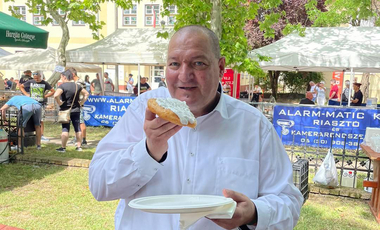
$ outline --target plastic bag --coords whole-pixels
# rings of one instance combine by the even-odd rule
[[[331,149],[330,148],[324,160],[322,165],[319,168],[313,180],[316,183],[329,186],[337,186],[338,184],[338,180],[337,169],[336,169],[334,157],[331,151]]]

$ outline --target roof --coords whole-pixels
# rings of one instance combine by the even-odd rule
[[[128,65],[135,64],[158,65],[164,65],[166,62],[166,53],[169,39],[157,38],[157,32],[171,32],[171,30],[154,28],[129,28],[127,29],[118,29],[113,33],[103,39],[85,47],[67,51],[67,59],[71,62],[87,63],[106,64],[123,64]]]
[[[35,70],[43,70],[54,71],[56,64],[56,49],[49,47],[46,49],[32,49],[22,52],[6,56],[0,58],[0,69],[9,70],[24,70],[28,69]],[[101,68],[97,66],[89,64],[73,63],[68,63],[65,65],[68,67],[73,67],[79,72],[101,72]]]
[[[292,33],[273,43],[250,52],[250,57],[256,59],[256,53],[265,56],[272,57],[271,61],[267,62],[263,61],[259,62],[261,68],[266,70],[289,71],[308,71],[312,72],[337,71],[349,70],[353,68],[354,72],[380,72],[380,27],[328,27],[324,28],[312,27],[306,29],[304,37],[299,36],[298,33]]]

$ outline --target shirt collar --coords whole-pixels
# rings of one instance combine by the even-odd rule
[[[218,86],[218,91],[220,94],[219,102],[218,103],[214,110],[214,111],[218,111],[222,117],[222,118],[227,119],[229,118],[227,107],[226,103],[227,95],[224,94],[221,90],[221,83],[219,88]]]

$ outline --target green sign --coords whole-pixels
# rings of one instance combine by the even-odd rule
[[[23,21],[11,16],[4,13],[0,12],[0,47],[20,47],[37,48],[41,48],[46,49],[48,41],[48,32],[44,30],[29,24]]]

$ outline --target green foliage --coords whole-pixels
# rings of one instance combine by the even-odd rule
[[[88,25],[93,32],[92,34],[94,39],[99,39],[98,32],[102,27],[106,23],[97,19],[97,15],[100,10],[100,4],[107,2],[115,2],[119,6],[124,9],[132,8],[132,4],[135,2],[140,2],[140,0],[135,1],[131,0],[85,0],[81,1],[71,0],[56,0],[58,1],[50,0],[45,1],[43,0],[27,0],[25,4],[29,8],[29,12],[34,13],[38,13],[45,19],[41,21],[41,25],[47,25],[54,22],[52,15],[52,13],[64,12],[64,14],[60,15],[63,19],[66,26],[69,21],[82,21]],[[17,14],[11,5],[9,8],[13,15],[19,18],[22,16]],[[5,0],[5,2],[14,2],[14,0]],[[64,26],[60,24],[61,27]],[[56,22],[60,23],[59,21]]]
[[[305,92],[307,88],[310,81],[319,82],[324,79],[322,73],[316,72],[282,72],[282,75],[285,86],[290,89],[292,93],[301,93]]]
[[[329,10],[326,12],[322,12],[316,8],[317,0],[313,0],[306,3],[309,17],[314,22],[314,26],[330,26],[328,27],[340,26],[347,23],[353,26],[359,26],[362,19],[363,20],[374,20],[376,26],[380,26],[380,11],[379,13],[380,1],[378,0],[327,0],[325,3]]]
[[[265,75],[256,61],[248,58],[248,51],[252,49],[248,44],[244,29],[246,21],[250,19],[254,19],[257,16],[260,9],[270,9],[277,6],[283,2],[280,0],[266,0],[258,3],[254,2],[238,0],[222,0],[222,23],[222,33],[220,42],[221,52],[226,59],[227,66],[238,71],[245,71],[256,76],[263,76]],[[178,13],[174,27],[175,31],[184,26],[195,24],[205,26],[209,28],[211,27],[212,7],[212,1],[208,0],[195,0],[191,1],[183,0],[163,0],[163,8],[162,15],[165,16],[169,15],[169,11],[166,9],[171,5],[176,5],[178,9]],[[273,30],[270,26],[280,17],[281,13],[274,13],[267,16],[261,25],[262,30],[266,32],[266,36],[273,36]],[[158,36],[164,37],[168,37],[168,33],[162,33]]]

